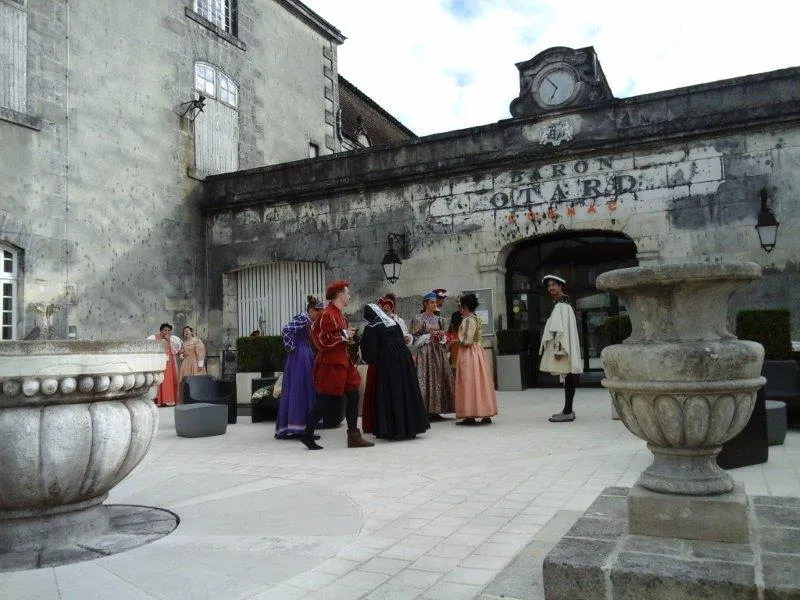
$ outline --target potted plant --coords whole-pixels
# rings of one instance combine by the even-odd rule
[[[527,387],[526,377],[524,376],[523,357],[528,348],[528,331],[520,329],[500,330],[495,333],[497,353],[496,361],[497,385],[498,391],[520,391]]]

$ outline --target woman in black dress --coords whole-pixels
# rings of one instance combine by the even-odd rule
[[[373,406],[372,431],[376,437],[390,439],[410,439],[428,430],[430,426],[418,382],[416,370],[411,354],[406,345],[401,328],[375,304],[367,304],[363,311],[363,316],[367,323],[363,330],[360,343],[362,358],[367,364],[376,365]]]

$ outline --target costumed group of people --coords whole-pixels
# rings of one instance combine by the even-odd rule
[[[170,323],[162,323],[157,334],[151,335],[146,339],[161,341],[167,358],[163,381],[157,388],[156,396],[154,400],[157,406],[175,406],[178,400],[179,394],[178,389],[180,381],[187,376],[202,375],[206,374],[205,364],[206,354],[205,347],[201,339],[196,336],[193,327],[186,325],[182,331],[182,339],[172,334],[173,328]],[[181,360],[179,367],[177,359]]]
[[[455,413],[458,425],[490,424],[498,411],[493,379],[482,346],[482,323],[475,313],[479,303],[475,294],[462,295],[446,329],[440,312],[448,293],[440,287],[424,295],[421,311],[413,316],[409,327],[396,312],[396,297],[390,293],[363,307],[362,316],[365,322],[360,339],[342,311],[350,302],[349,282],[340,279],[327,287],[324,301],[308,295],[306,310],[294,316],[282,329],[282,340],[288,352],[284,370],[275,434],[278,439],[298,438],[311,450],[321,449],[315,431],[324,414],[344,397],[348,447],[367,447],[375,445],[364,439],[358,425],[360,375],[350,347],[358,343],[361,358],[368,366],[364,391],[362,429],[378,438],[389,440],[411,439],[429,429],[431,421],[445,420],[444,414]],[[565,390],[564,409],[550,417],[551,422],[574,421],[573,403],[578,374],[583,371],[576,319],[571,299],[565,293],[566,281],[557,275],[546,275],[542,281],[553,303],[551,313],[545,325],[539,350],[541,371],[559,376]],[[182,329],[182,340],[172,334],[172,325],[163,322],[158,333],[147,338],[162,341],[168,361],[154,400],[158,406],[174,406],[178,398],[178,384],[185,376],[205,374],[205,347],[189,325]]]
[[[363,307],[362,314],[365,323],[359,339],[342,311],[350,302],[349,282],[339,279],[326,288],[326,304],[309,295],[306,310],[292,318],[283,329],[283,341],[289,353],[285,366],[275,433],[276,438],[298,438],[311,450],[321,449],[315,431],[323,415],[344,397],[348,447],[366,447],[375,445],[364,439],[357,423],[361,377],[351,351],[353,345],[358,344],[361,360],[368,365],[363,395],[362,429],[380,439],[393,440],[412,439],[430,428],[430,420],[444,420],[443,413],[455,413],[460,426],[487,423],[498,413],[492,376],[483,353],[481,323],[474,314],[479,302],[473,293],[460,298],[459,319],[453,318],[449,332],[438,312],[446,297],[445,289],[434,290],[424,296],[422,311],[413,317],[409,328],[396,311],[396,297],[391,293]]]

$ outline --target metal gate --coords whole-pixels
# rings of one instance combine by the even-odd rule
[[[308,262],[279,262],[241,269],[237,274],[237,294],[238,328],[239,336],[245,336],[257,329],[264,335],[280,335],[282,327],[296,314],[304,310],[306,305],[306,296],[310,294],[323,300],[325,285],[325,270],[324,263]]]

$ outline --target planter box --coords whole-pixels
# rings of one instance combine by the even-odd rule
[[[517,354],[513,355],[496,355],[497,391],[520,391],[526,389],[526,384],[523,367],[523,354]]]
[[[262,374],[259,372],[236,372],[236,400],[237,404],[250,404],[252,392],[252,380],[261,378]]]

